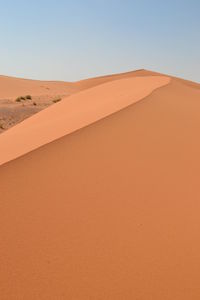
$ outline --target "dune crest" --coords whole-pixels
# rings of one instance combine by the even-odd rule
[[[165,76],[147,76],[143,77],[137,77],[121,79],[106,83],[100,85],[71,96],[53,106],[46,109],[33,116],[12,128],[0,136],[0,144],[1,150],[0,165],[16,158],[41,146],[79,129],[122,109],[142,99],[147,96],[156,89],[162,86],[166,85],[170,82],[170,78]]]

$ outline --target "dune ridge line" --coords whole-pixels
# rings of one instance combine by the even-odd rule
[[[0,145],[1,149],[0,164],[1,165],[27,153],[61,137],[71,133],[114,113],[144,98],[153,92],[157,88],[167,85],[171,81],[170,77],[162,76],[146,76],[144,77],[138,77],[128,78],[112,81],[80,92],[64,99],[60,102],[36,114],[13,127],[0,136]]]

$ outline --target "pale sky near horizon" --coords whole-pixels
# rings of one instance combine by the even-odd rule
[[[0,74],[5,75],[37,79],[74,81],[85,78],[114,73],[124,72],[136,69],[144,68],[200,82],[200,0],[194,0],[74,0],[70,1],[66,0],[12,0],[0,1]]]

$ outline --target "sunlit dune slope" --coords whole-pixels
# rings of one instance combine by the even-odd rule
[[[95,86],[103,84],[107,82],[127,78],[149,76],[168,76],[155,72],[142,69],[140,70],[132,71],[118,74],[114,74],[81,80],[76,82],[52,81],[45,81],[25,79],[18,78],[5,76],[0,75],[0,99],[5,99],[14,98],[25,95],[39,96],[40,95],[46,95],[50,96],[59,94],[67,96]],[[185,84],[200,89],[199,84],[185,80],[176,78],[176,80],[180,80],[185,82]]]
[[[118,74],[111,75],[92,78],[87,79],[75,82],[53,81],[46,81],[25,79],[6,76],[0,75],[0,99],[5,99],[14,98],[14,99],[20,96],[30,95],[34,96],[45,95],[58,95],[58,94],[67,96],[80,91],[86,89],[114,80],[132,77],[139,76],[147,76],[158,75],[158,73],[153,72],[145,70],[137,70],[135,71]]]
[[[172,79],[170,83],[156,90],[146,98],[88,126],[44,146],[0,167],[0,188],[2,197],[0,203],[0,226],[1,230],[0,241],[0,299],[66,299],[83,300],[94,299],[189,300],[200,300],[199,278],[200,274],[200,243],[199,238],[200,220],[199,216],[200,206],[199,176],[200,172],[200,143],[199,139],[200,119],[200,90],[177,79]]]
[[[131,104],[140,100],[150,94],[153,90],[169,83],[170,79],[164,76],[147,76],[145,77],[136,77],[117,80],[100,85],[86,90],[67,98],[56,104],[36,114],[15,126],[1,135],[0,136],[0,147],[1,149],[0,164],[4,163],[52,141],[92,123],[113,113]]]
[[[24,79],[5,76],[0,76],[0,134],[33,115],[55,103],[62,100],[63,98],[87,89],[112,81],[127,78],[142,76],[161,75],[157,73],[145,70],[138,70],[130,72],[110,75],[87,79],[76,82],[47,81]]]
[[[121,79],[134,77],[153,76],[168,76],[159,73],[142,69],[134,71],[132,71],[123,73],[107,75],[105,76],[96,77],[82,80],[74,83],[75,87],[79,90],[83,90],[89,88],[102,84],[108,82]]]

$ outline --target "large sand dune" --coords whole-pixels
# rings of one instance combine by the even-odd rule
[[[200,299],[199,279],[200,275],[200,244],[199,237],[200,221],[199,217],[200,203],[199,175],[200,171],[200,142],[198,138],[200,126],[200,90],[198,85],[172,78],[170,82],[160,82],[162,77],[157,77],[160,88],[150,88],[141,101],[135,101],[135,87],[132,81],[121,79],[100,85],[103,104],[108,108],[104,100],[109,92],[109,88],[113,88],[112,92],[118,101],[124,97],[126,105],[120,104],[120,109],[111,114],[101,115],[98,121],[86,126],[81,123],[83,128],[54,141],[3,165],[0,168],[0,190],[2,196],[0,202],[0,299],[72,299],[76,300],[97,299],[139,299],[143,300]],[[67,101],[55,105],[37,115],[48,115],[53,108],[57,111],[67,105]],[[1,135],[6,137],[8,132],[18,128],[23,131],[25,121]],[[98,111],[100,90],[93,97]],[[81,99],[87,103],[87,97],[80,98],[86,91],[76,95],[75,102]],[[148,76],[143,83],[148,85],[152,78]],[[48,136],[53,129],[44,126]],[[131,93],[134,104],[127,102]],[[97,87],[91,89],[88,96],[94,92]],[[55,132],[60,131],[63,126],[59,125]],[[119,97],[118,84],[123,97]]]
[[[113,75],[104,76],[78,81],[79,82],[46,81],[25,79],[5,76],[0,75],[0,99],[18,98],[17,97],[29,94],[34,96],[43,95],[70,95],[79,91],[93,87],[104,83],[110,81],[126,78],[138,76],[155,75],[159,74],[154,72],[143,70],[138,70],[136,71],[129,72]]]
[[[138,70],[136,71],[128,72],[120,74],[111,75],[88,79],[75,82],[44,81],[24,79],[5,76],[0,76],[0,133],[4,132],[8,129],[23,121],[23,120],[44,109],[63,98],[95,86],[111,81],[138,76],[157,75],[156,73],[144,70]],[[31,100],[19,100],[28,95],[31,96]]]
[[[160,76],[148,76],[142,77],[127,78],[102,84],[102,85],[86,90],[65,99],[55,105],[44,110],[12,128],[0,136],[0,147],[1,149],[0,164],[4,163],[28,152],[43,145],[81,128],[107,116],[135,102],[140,100],[157,88],[169,83],[170,79],[168,77]]]

